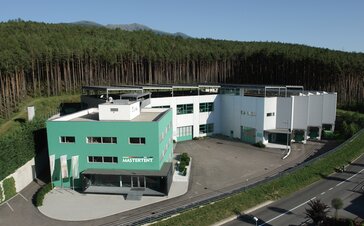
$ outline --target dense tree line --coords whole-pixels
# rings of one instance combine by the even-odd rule
[[[159,35],[146,31],[127,32],[122,30],[64,24],[50,24],[22,21],[18,20],[0,23],[0,117],[7,118],[17,106],[17,102],[26,96],[55,95],[78,92],[81,85],[107,85],[161,83],[185,83],[204,82],[213,83],[217,82],[228,83],[275,84],[304,85],[306,89],[314,89],[338,92],[340,104],[356,104],[364,101],[364,53],[350,53],[300,45],[266,42],[245,42],[203,39],[184,38],[164,35]]]

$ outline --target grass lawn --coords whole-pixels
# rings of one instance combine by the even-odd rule
[[[52,115],[52,114],[57,113],[59,105],[64,102],[80,102],[80,95],[79,94],[75,95],[68,95],[48,97],[29,98],[22,102],[19,108],[19,112],[13,114],[13,116],[8,120],[0,119],[0,136],[11,130],[21,125],[19,122],[23,122],[27,120],[27,107],[34,105],[35,107],[35,114],[37,118],[43,118],[45,119]]]

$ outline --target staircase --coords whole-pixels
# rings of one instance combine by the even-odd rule
[[[141,200],[142,197],[144,192],[144,189],[131,189],[128,193],[126,197],[126,200],[133,200],[137,201]]]

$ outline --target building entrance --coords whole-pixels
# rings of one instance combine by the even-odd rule
[[[132,188],[145,188],[145,176],[132,176]]]

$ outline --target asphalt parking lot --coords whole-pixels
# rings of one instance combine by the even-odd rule
[[[177,153],[187,152],[192,158],[191,178],[188,192],[184,195],[173,199],[143,207],[93,221],[73,222],[67,222],[51,219],[43,215],[32,205],[31,200],[33,195],[39,186],[34,182],[21,192],[22,195],[18,195],[9,201],[9,205],[3,203],[0,207],[0,225],[51,225],[55,226],[62,225],[100,225],[115,222],[135,216],[139,217],[145,215],[160,211],[164,208],[174,208],[181,203],[188,203],[201,197],[223,192],[226,187],[252,183],[256,181],[293,166],[303,161],[318,150],[322,148],[325,144],[316,142],[305,145],[292,145],[292,151],[290,156],[286,160],[281,160],[286,150],[265,148],[261,149],[251,145],[227,139],[207,138],[202,140],[181,142],[177,144],[175,151]],[[92,207],[88,206],[89,211],[93,211]]]
[[[290,156],[283,161],[282,158],[286,152],[284,149],[258,148],[251,145],[228,139],[207,138],[202,140],[180,142],[176,147],[175,152],[179,153],[186,152],[193,158],[192,173],[188,195],[193,196],[216,191],[241,183],[248,184],[279,171],[284,168],[288,168],[297,164],[302,161],[313,152],[323,146],[319,144],[311,145],[311,148],[301,148],[303,145],[295,145],[291,152]]]

